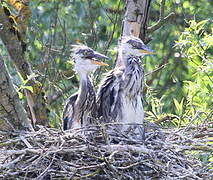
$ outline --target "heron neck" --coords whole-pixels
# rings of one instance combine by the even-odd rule
[[[129,53],[121,49],[118,53],[117,61],[116,66],[117,67],[121,67],[126,68],[128,60],[131,56],[134,56],[130,54]]]
[[[76,102],[75,101],[75,105],[74,120],[72,121],[76,121],[79,122],[81,126],[85,125],[86,122],[85,122],[88,110],[84,108],[88,106],[88,97],[92,96],[93,88],[92,84],[90,80],[89,75],[84,73],[85,74],[79,74],[80,76],[80,85]],[[93,97],[95,97],[94,95]]]
[[[78,75],[80,75],[80,86],[79,90],[80,88],[80,93],[86,93],[88,91],[88,87],[92,86],[91,83],[91,81],[88,74],[82,74],[84,73]]]
[[[87,73],[79,73],[80,79],[80,84],[83,82],[88,80],[88,78],[89,78]]]

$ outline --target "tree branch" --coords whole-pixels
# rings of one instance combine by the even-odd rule
[[[169,16],[164,17],[165,9],[165,0],[161,0],[160,3],[160,14],[158,22],[152,26],[147,28],[147,33],[151,33],[155,31],[161,27],[162,26],[173,17],[174,17],[175,13],[173,12],[168,15]]]
[[[147,28],[147,33],[151,33],[155,31],[161,27],[172,18],[176,15],[175,14],[174,12],[170,13],[169,15],[162,19],[159,19],[159,20],[156,24],[152,26]]]
[[[164,64],[160,64],[159,67],[158,67],[154,70],[151,72],[146,73],[145,76],[148,76],[154,73],[156,73],[162,69],[169,64],[168,63],[168,62]]]
[[[146,74],[146,76],[151,74],[151,76],[150,81],[149,79],[146,83],[146,85],[150,86],[156,78],[161,69],[166,67],[169,63],[168,60],[169,62],[169,58],[172,54],[173,52],[171,48],[169,52],[165,57],[164,55],[163,60],[153,72]],[[145,90],[147,89],[143,90],[146,92]]]

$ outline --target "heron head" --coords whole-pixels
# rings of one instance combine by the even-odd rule
[[[95,70],[100,66],[107,66],[109,65],[99,60],[103,59],[107,59],[108,57],[84,45],[74,45],[72,56],[74,61],[74,70],[79,73],[83,73],[87,74]]]
[[[149,48],[149,47],[144,44],[142,40],[136,37],[132,36],[126,36],[122,38],[121,43],[122,50],[125,54],[129,55],[138,56],[142,56],[152,54],[154,54],[154,51]]]

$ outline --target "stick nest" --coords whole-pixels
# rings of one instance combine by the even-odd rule
[[[96,126],[90,126],[86,128],[66,132],[56,129],[40,127],[38,131],[33,132],[15,133],[11,133],[8,140],[8,134],[2,132],[0,136],[1,143],[0,146],[0,173],[0,178],[7,179],[91,179],[111,180],[156,179],[212,179],[210,169],[202,166],[200,162],[189,157],[184,154],[185,151],[198,147],[194,145],[190,135],[183,134],[182,130],[176,131],[172,130],[168,132],[160,130],[157,126],[151,123],[146,123],[144,128],[140,125],[134,125],[108,124]],[[204,146],[204,148],[212,148],[212,146]]]

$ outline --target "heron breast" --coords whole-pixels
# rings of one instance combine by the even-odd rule
[[[121,98],[123,99],[122,104],[122,122],[125,123],[143,123],[144,113],[143,106],[141,98],[141,96],[137,96],[134,100],[126,97]]]

